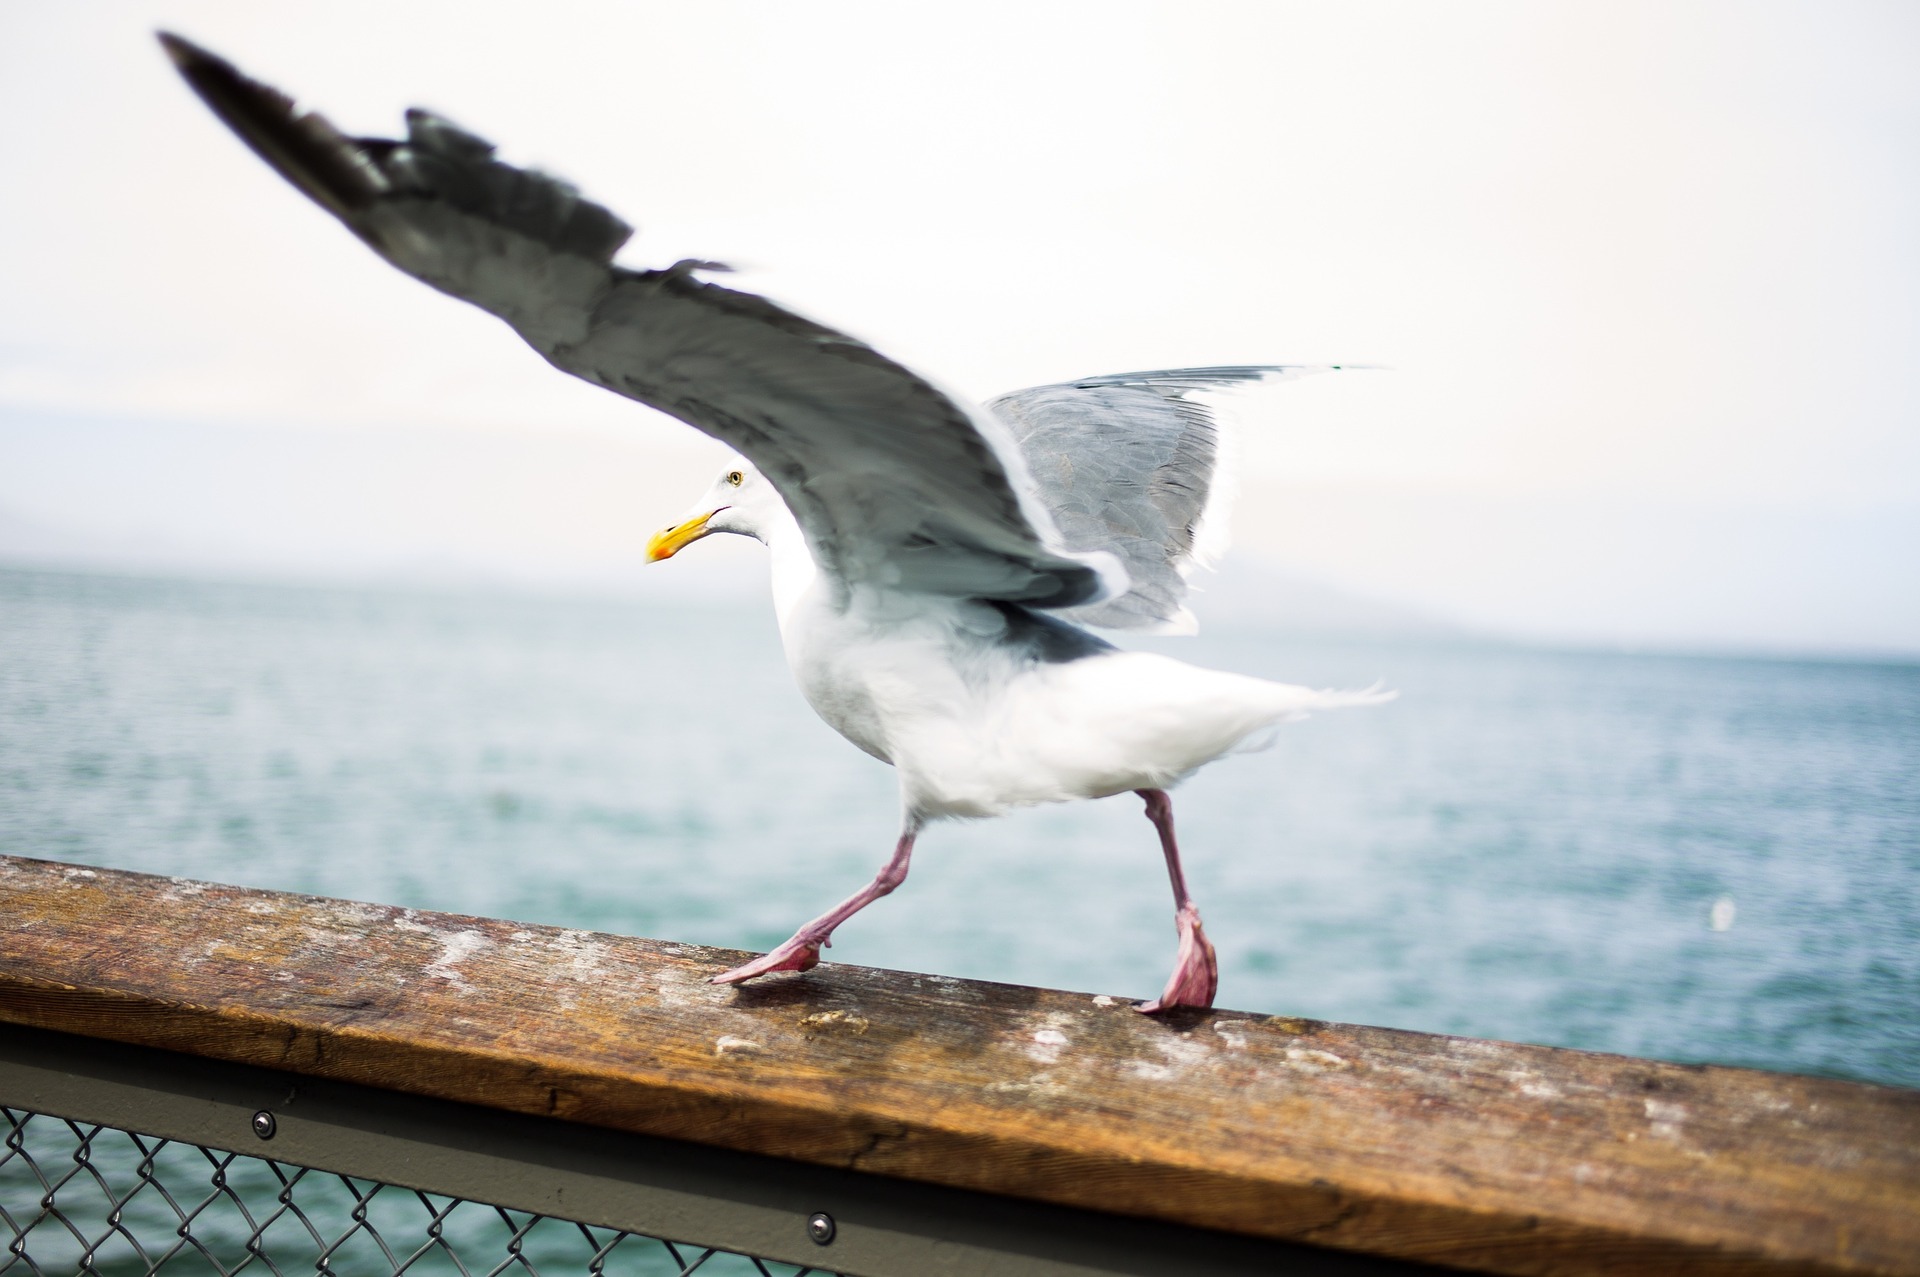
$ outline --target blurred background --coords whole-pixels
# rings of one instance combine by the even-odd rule
[[[244,151],[179,82],[151,38],[163,26],[206,44],[355,133],[391,134],[418,103],[499,142],[504,158],[562,173],[641,227],[623,261],[726,260],[743,286],[854,333],[969,397],[1093,373],[1205,363],[1327,361],[1381,365],[1237,396],[1244,457],[1233,554],[1199,600],[1203,637],[1159,644],[1192,660],[1305,683],[1393,683],[1400,702],[1290,727],[1272,753],[1222,763],[1181,791],[1181,821],[1233,1007],[1920,1083],[1920,236],[1920,14],[1905,4],[1304,5],[232,4],[180,1],[1,8],[0,13],[0,850],[760,948],[869,876],[893,835],[892,776],[814,721],[784,672],[757,545],[722,537],[649,569],[641,547],[710,482],[719,451],[681,425],[556,373],[500,325],[397,274]],[[1132,802],[1112,801],[933,831],[907,888],[843,930],[835,958],[1141,996],[1156,992],[1173,952],[1158,853]]]

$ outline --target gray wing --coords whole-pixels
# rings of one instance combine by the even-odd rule
[[[670,414],[727,443],[753,462],[779,490],[808,536],[821,567],[844,583],[1062,607],[1102,598],[1125,585],[1111,560],[1063,551],[1013,442],[997,419],[961,403],[854,339],[758,298],[697,279],[712,264],[686,261],[662,270],[634,271],[611,264],[632,228],[563,181],[496,161],[490,144],[427,112],[410,111],[406,140],[352,139],[207,51],[164,33],[160,38],[192,89],[262,158],[397,268],[502,318],[556,367]]]
[[[1061,612],[1065,618],[1102,627],[1192,631],[1194,619],[1186,606],[1190,570],[1224,545],[1226,507],[1232,491],[1229,449],[1210,405],[1187,396],[1262,381],[1292,379],[1336,366],[1222,366],[1218,367],[1118,374],[1017,391],[986,405],[1010,426],[1065,545],[1115,554],[1127,570],[1130,587],[1117,598]]]

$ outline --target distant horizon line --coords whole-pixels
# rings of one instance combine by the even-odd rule
[[[286,567],[260,567],[31,559],[0,550],[0,576],[33,576],[217,588],[423,596],[452,600],[489,598],[623,606],[662,602],[677,606],[734,608],[766,605],[766,599],[736,581],[720,589],[671,589],[652,598],[603,578],[579,577],[542,582],[506,574],[432,577],[418,574],[303,571]],[[1642,642],[1500,633],[1485,628],[1445,625],[1399,630],[1290,625],[1282,619],[1226,614],[1210,619],[1203,614],[1201,635],[1265,634],[1282,641],[1382,646],[1491,648],[1554,655],[1920,668],[1920,650],[1889,648],[1815,648],[1717,643]],[[1119,640],[1144,637],[1161,638],[1117,632]],[[1303,584],[1320,585],[1301,575]],[[1335,594],[1338,587],[1320,586]]]

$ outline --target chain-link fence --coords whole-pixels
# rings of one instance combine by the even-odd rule
[[[556,1277],[560,1274],[661,1277],[699,1272],[704,1277],[829,1277],[824,1271],[430,1193],[251,1156],[2,1107],[6,1139],[0,1157],[0,1228],[7,1242],[0,1273],[48,1277],[111,1277],[313,1273],[357,1277],[406,1274],[422,1277]]]

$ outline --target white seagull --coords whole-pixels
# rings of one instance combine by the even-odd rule
[[[1016,392],[976,408],[855,340],[762,299],[702,280],[716,264],[686,260],[652,271],[612,263],[632,228],[557,178],[500,163],[489,143],[426,111],[408,112],[406,140],[354,139],[207,51],[165,33],[159,37],[192,89],[262,158],[398,269],[502,318],[556,367],[671,415],[728,444],[739,456],[685,518],[652,538],[647,555],[657,561],[714,532],[748,535],[768,545],[782,642],[802,694],[830,726],[899,773],[904,816],[894,853],[870,884],[804,926],[772,952],[713,978],[723,984],[814,967],[838,925],[905,881],[916,836],[933,819],[995,816],[1017,806],[1138,793],[1157,832],[1173,887],[1179,956],[1163,993],[1140,1010],[1211,1006],[1218,964],[1183,876],[1167,790],[1199,768],[1309,710],[1376,702],[1390,693],[1323,691],[1198,668],[1155,654],[1121,650],[1083,627],[1191,631],[1185,575],[1223,535],[1222,435],[1198,392],[1320,371],[1301,367],[1222,367],[1105,376]]]

